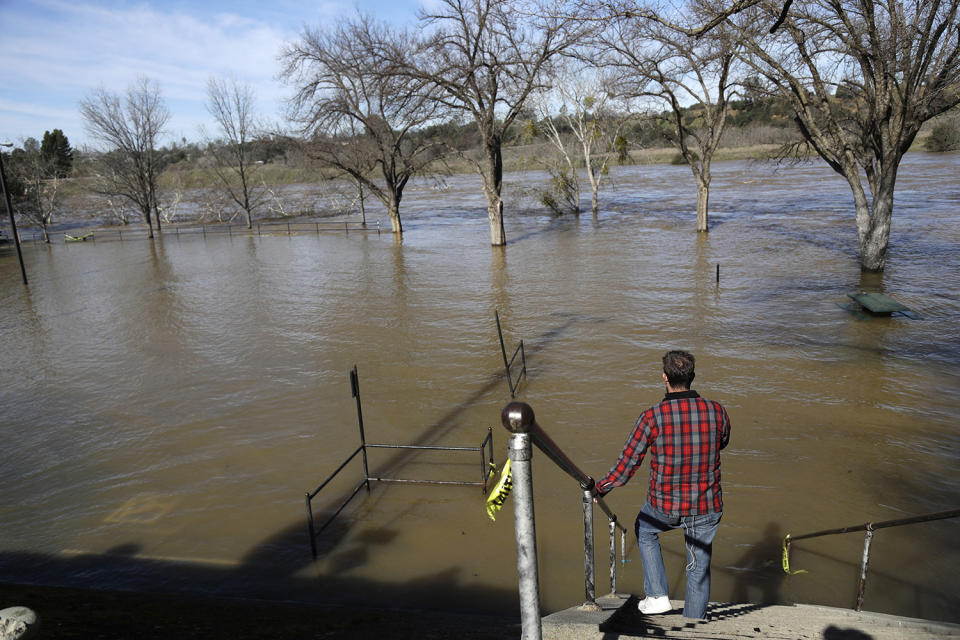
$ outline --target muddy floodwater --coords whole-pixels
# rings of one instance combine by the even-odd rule
[[[0,569],[6,581],[517,614],[517,583],[512,504],[492,523],[478,487],[375,483],[357,496],[317,540],[319,557],[312,561],[303,500],[359,446],[359,433],[348,373],[357,365],[366,434],[369,442],[476,447],[492,427],[496,463],[506,460],[507,434],[498,420],[509,398],[494,316],[499,311],[508,348],[524,342],[528,373],[517,394],[536,411],[538,422],[582,469],[597,478],[610,469],[638,413],[661,398],[660,357],[668,348],[688,348],[698,357],[695,390],[726,405],[734,427],[721,467],[726,508],[715,545],[712,601],[808,602],[853,607],[864,536],[862,532],[795,543],[791,568],[807,571],[786,577],[779,566],[782,536],[960,508],[960,155],[909,155],[900,173],[888,267],[882,275],[863,275],[858,267],[851,193],[844,182],[820,164],[781,168],[739,161],[715,166],[710,234],[695,233],[695,191],[689,169],[673,166],[616,168],[599,216],[554,218],[532,208],[523,192],[545,180],[536,173],[507,175],[506,249],[492,248],[477,177],[456,177],[443,192],[420,182],[405,193],[403,243],[386,233],[330,232],[296,235],[165,235],[156,239],[25,246],[29,287],[22,286],[15,252],[0,251]],[[960,520],[949,520],[877,531],[873,541],[864,608],[911,616],[960,621]],[[536,451],[533,464],[542,602],[548,612],[579,604],[584,599],[581,493],[578,485]],[[475,480],[481,475],[476,453],[370,450],[370,473],[405,479]],[[884,291],[919,316],[858,319],[840,307],[857,291]],[[363,477],[357,458],[314,501],[318,521],[340,505]],[[628,486],[611,494],[609,504],[630,527],[647,491],[647,463]],[[683,599],[683,542],[678,532],[663,538],[672,598]],[[631,543],[619,572],[618,591],[642,593],[640,556]],[[606,523],[597,513],[597,592],[608,592]]]

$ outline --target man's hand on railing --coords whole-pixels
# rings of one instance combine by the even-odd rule
[[[600,490],[596,485],[596,484],[592,477],[590,479],[590,488],[593,498],[594,503],[598,503],[598,499],[605,497],[610,490],[604,491]]]

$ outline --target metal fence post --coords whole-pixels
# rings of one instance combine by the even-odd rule
[[[499,340],[508,384],[510,389],[511,397],[515,397],[515,390],[512,379],[510,368],[510,363],[507,357],[498,311],[495,308],[495,318],[497,326]]]
[[[311,497],[309,493],[305,493],[306,508],[308,521],[308,533],[310,538],[312,557],[317,558],[316,536],[311,501]]]
[[[866,576],[869,563],[870,548],[874,532],[872,524],[868,524],[865,536],[863,552],[858,589],[857,603],[855,610],[861,612],[864,596]]]
[[[531,408],[523,403],[510,403],[503,409],[501,417],[505,427],[512,432],[508,446],[513,479],[518,576],[521,613],[522,640],[542,640],[542,626],[539,608],[539,587],[532,478],[532,450],[529,429],[535,419]]]
[[[609,534],[610,538],[609,551],[609,568],[610,579],[611,595],[616,595],[616,525],[617,523],[615,519],[609,519]]]
[[[350,373],[351,391],[353,396],[356,400],[358,423],[361,442],[363,468],[366,487],[369,494],[370,490],[370,479],[367,454],[367,446],[364,429],[358,379],[357,367],[355,365]]]
[[[585,581],[585,606],[596,607],[596,602],[594,545],[593,516],[593,485],[588,489],[583,489],[583,513],[584,535],[584,559]]]

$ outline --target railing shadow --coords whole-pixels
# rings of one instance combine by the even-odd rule
[[[661,617],[643,615],[638,609],[638,596],[630,596],[621,606],[612,613],[608,619],[599,625],[599,631],[605,634],[604,639],[624,636],[633,637],[668,637],[678,630],[672,621],[667,622]],[[771,606],[760,604],[712,604],[708,608],[709,622],[691,619],[684,619],[683,631],[705,640],[715,637],[710,634],[710,622],[733,619],[763,610]],[[729,637],[727,633],[721,637]]]
[[[246,564],[270,563],[275,571],[287,576],[294,576],[303,568],[312,564],[319,573],[317,565],[310,554],[309,533],[301,521],[297,521],[258,543],[241,561]],[[413,445],[426,446],[440,441],[462,426],[460,419],[464,413],[490,394],[503,387],[506,372],[502,369],[488,375],[477,388],[448,411],[410,437],[408,441]],[[318,557],[336,553],[355,526],[348,515],[338,518],[317,540]],[[550,344],[559,339],[576,323],[585,321],[596,322],[603,319],[580,316],[576,314],[566,314],[559,316],[564,320],[534,337],[532,346],[527,348],[528,354],[534,354],[548,348]],[[379,467],[395,472],[416,460],[417,455],[414,451],[401,450],[380,460]],[[328,496],[326,503],[317,506],[315,514],[331,513],[349,496],[349,491]],[[355,567],[363,559],[355,553],[351,561]]]

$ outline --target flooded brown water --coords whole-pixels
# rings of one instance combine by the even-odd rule
[[[376,484],[357,498],[319,539],[320,558],[311,562],[302,498],[338,467],[360,442],[347,372],[357,365],[368,441],[476,446],[492,426],[498,464],[506,457],[507,434],[499,424],[500,410],[508,400],[493,311],[500,312],[508,345],[524,340],[529,371],[517,397],[533,405],[540,423],[583,470],[599,477],[614,461],[638,412],[662,397],[658,358],[669,348],[689,348],[698,358],[696,390],[727,405],[733,424],[731,444],[722,456],[726,509],[715,547],[713,600],[799,602],[853,606],[863,537],[859,533],[796,543],[792,566],[808,573],[786,577],[779,570],[781,536],[960,507],[960,229],[960,155],[909,156],[900,176],[889,265],[882,276],[860,274],[851,202],[846,184],[820,165],[783,168],[740,162],[716,166],[710,234],[695,234],[695,193],[689,171],[680,167],[619,167],[599,217],[557,218],[507,207],[507,250],[489,247],[485,206],[475,178],[457,178],[444,193],[415,184],[405,197],[405,238],[362,233],[258,237],[190,237],[26,247],[29,288],[21,286],[15,253],[0,253],[0,418],[5,440],[0,452],[0,566],[4,580],[517,614],[512,506],[491,523],[477,488]],[[944,521],[879,531],[874,539],[865,608],[912,616],[960,621],[960,521]],[[583,601],[581,495],[576,483],[535,452],[534,474],[543,604],[551,612]],[[475,455],[372,451],[371,469],[398,477],[475,480]],[[923,317],[858,320],[837,306],[858,290],[887,292]],[[610,497],[610,504],[629,525],[646,493],[646,468]],[[362,476],[356,461],[314,502],[321,513],[337,507]],[[664,542],[673,598],[682,598],[683,542],[675,535]],[[619,591],[642,593],[639,554],[630,547],[619,577]],[[606,526],[598,517],[598,592],[606,593]],[[544,178],[527,174],[507,176],[513,194]]]

